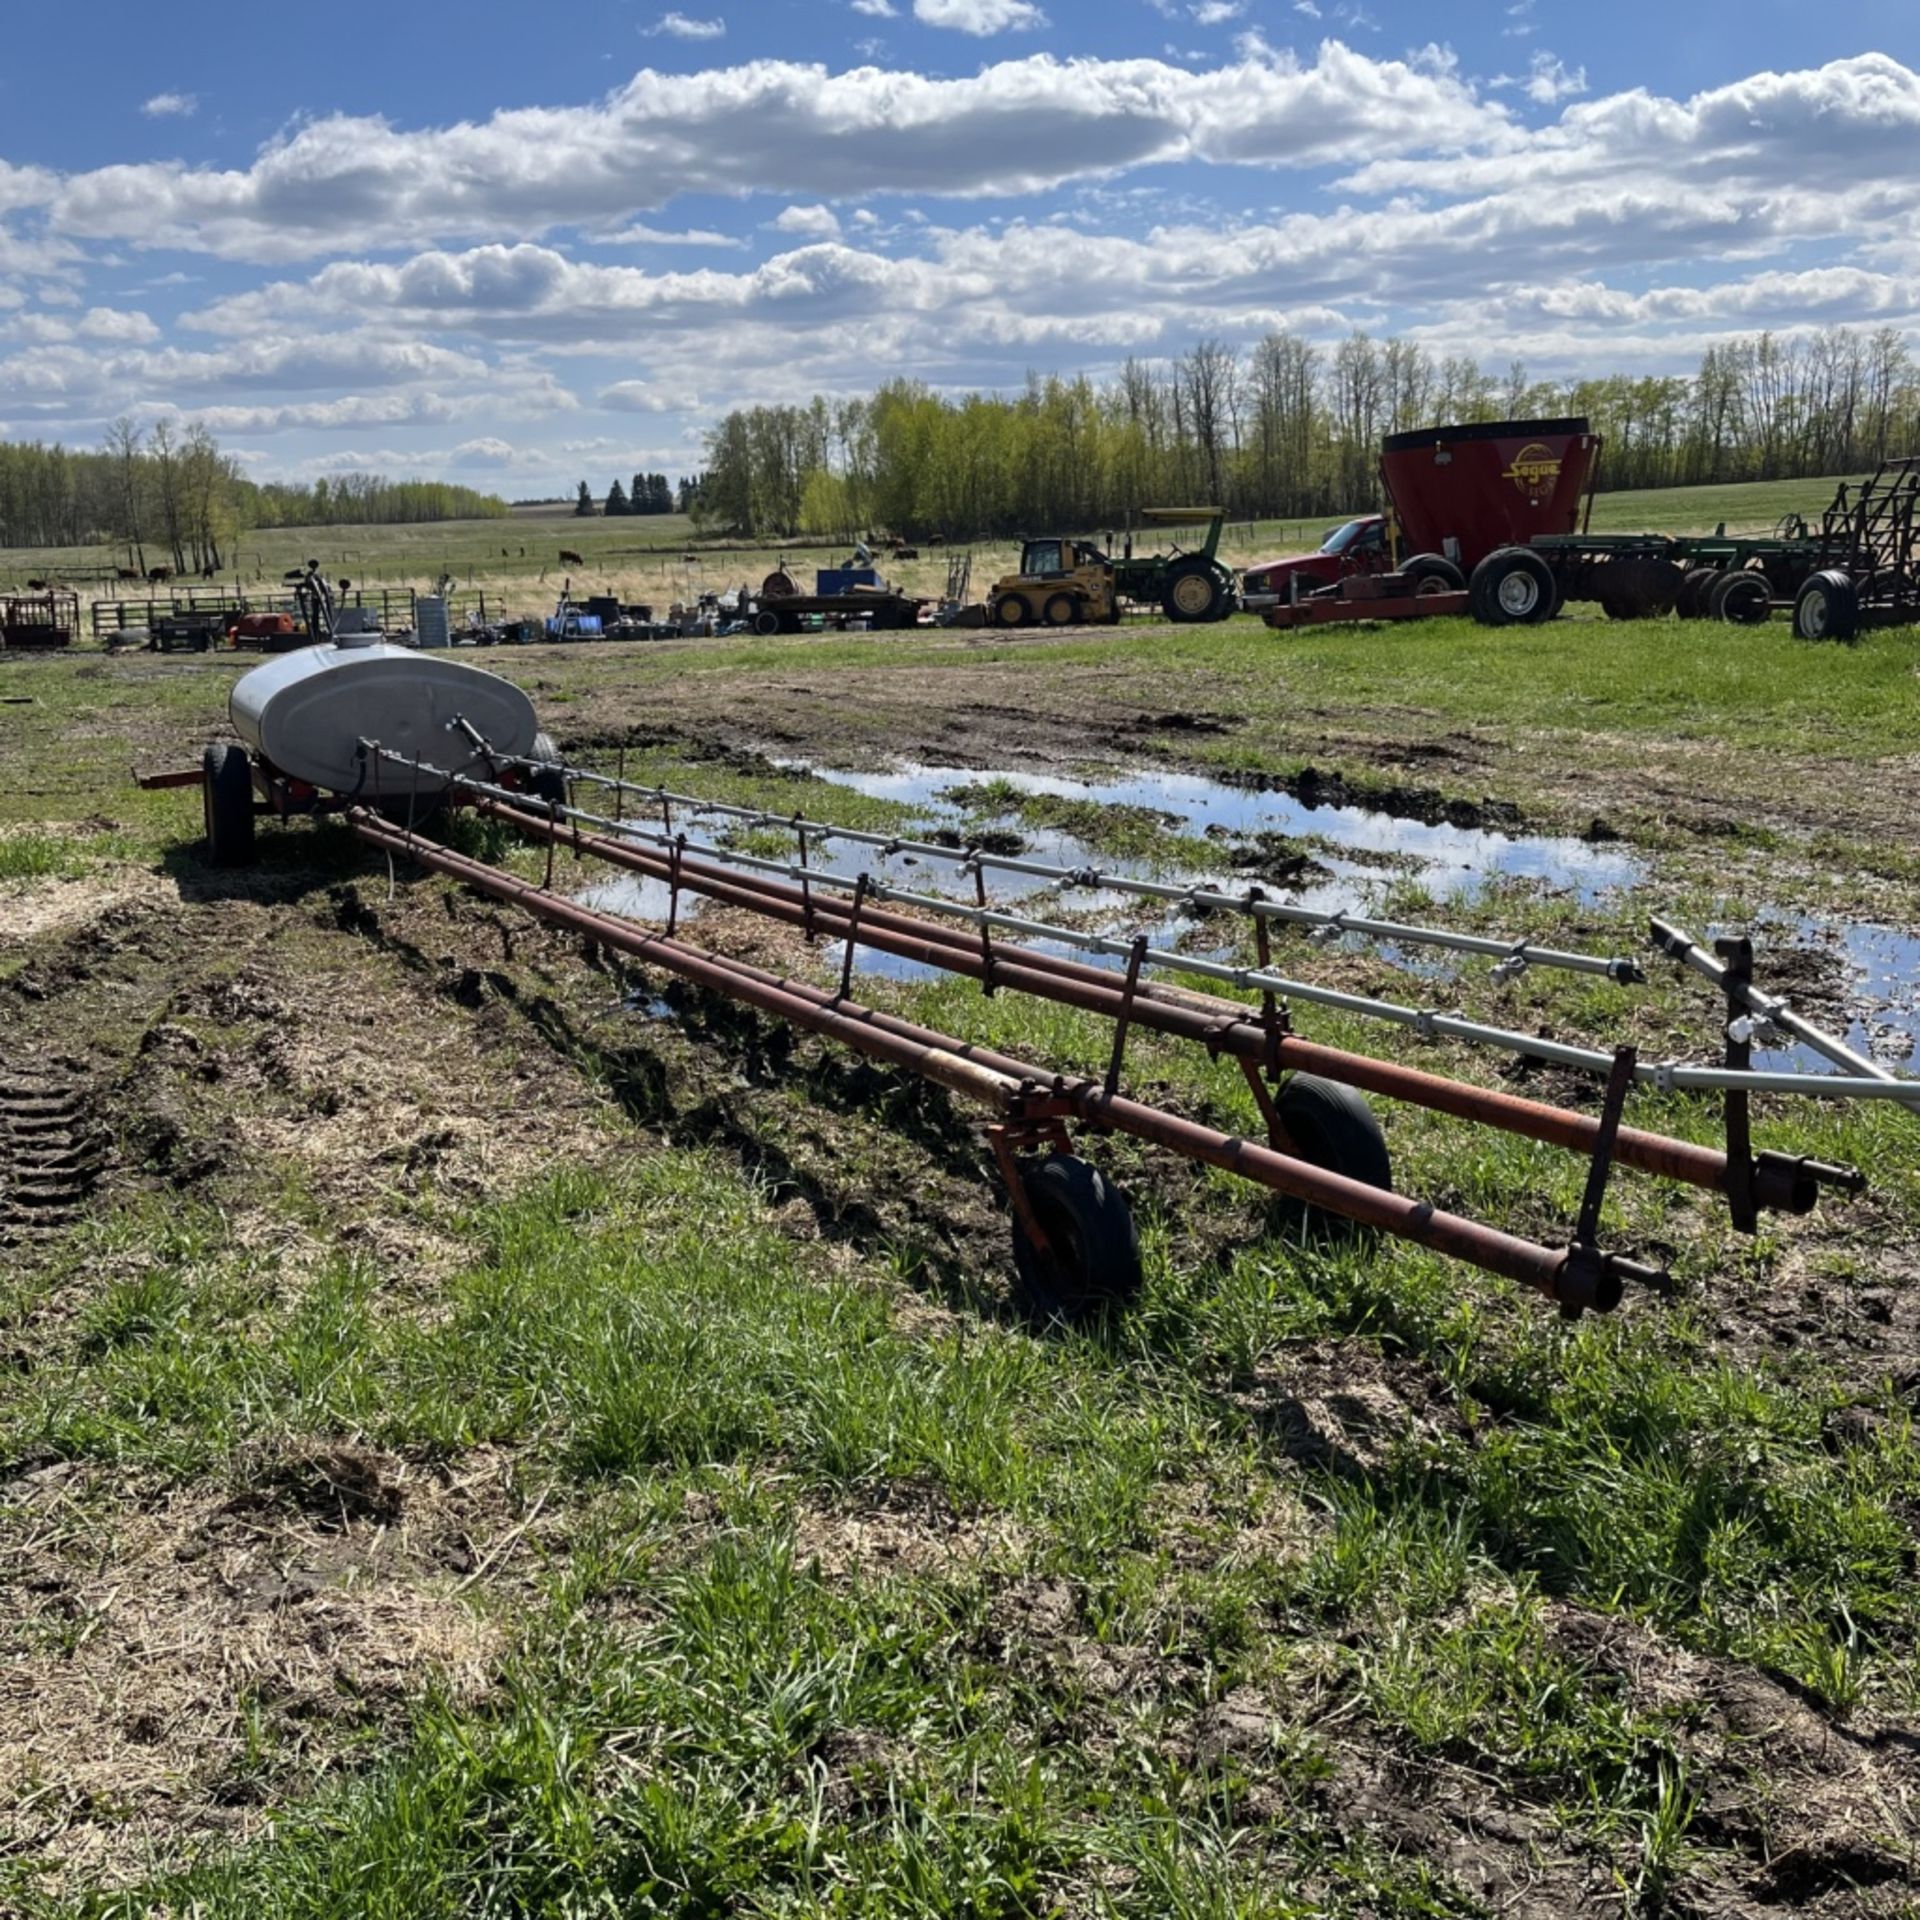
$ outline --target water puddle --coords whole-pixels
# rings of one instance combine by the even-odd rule
[[[1172,833],[1229,846],[1269,837],[1312,841],[1324,849],[1316,863],[1332,877],[1285,891],[1288,899],[1316,907],[1357,909],[1381,893],[1397,871],[1439,899],[1468,900],[1498,880],[1524,879],[1592,905],[1611,890],[1634,886],[1645,876],[1642,861],[1625,849],[1563,837],[1514,835],[1490,829],[1424,823],[1353,805],[1311,805],[1284,792],[1253,790],[1182,773],[1136,773],[1105,781],[911,764],[880,773],[856,773],[818,767],[807,769],[822,781],[910,807],[923,822],[959,831],[966,819],[986,817],[997,790],[1018,796],[1049,797],[1104,808],[1129,808],[1170,817]],[[1209,883],[1240,891],[1250,882],[1223,857],[1218,866],[1170,871],[1151,861],[1099,853],[1072,835],[1042,826],[1025,830],[1029,857],[1057,864],[1092,866],[1118,875]],[[996,875],[996,890],[1032,892],[1049,883]],[[982,800],[980,811],[970,816],[955,794]],[[1343,861],[1338,848],[1371,858]]]
[[[1283,792],[1243,788],[1180,773],[1134,773],[1106,780],[909,763],[880,773],[804,766],[817,780],[908,809],[902,837],[964,846],[990,832],[1017,836],[1017,858],[1051,866],[1240,894],[1257,881],[1274,898],[1322,912],[1378,913],[1405,920],[1430,916],[1391,909],[1392,889],[1411,883],[1442,904],[1468,902],[1513,881],[1593,906],[1645,882],[1645,862],[1623,846],[1407,819],[1357,805],[1308,803]],[[1776,913],[1756,928],[1757,981],[1865,1054],[1898,1068],[1920,1060],[1920,934],[1879,924],[1827,922]],[[987,899],[996,908],[1122,941],[1144,933],[1153,947],[1226,959],[1236,927],[1212,939],[1203,920],[1111,886],[1062,886],[1054,877],[988,870]],[[850,880],[864,871],[892,886],[941,899],[975,901],[975,878],[944,861],[859,843],[834,841],[810,847],[810,869]],[[1123,853],[1091,843],[1021,804],[1033,798],[1156,816],[1166,830],[1133,832]],[[625,874],[599,880],[579,897],[597,909],[655,922],[668,918],[667,883]],[[1381,941],[1369,949],[1387,964],[1417,980],[1443,986],[1463,976],[1459,957],[1417,945]],[[859,972],[901,982],[944,977],[923,964],[867,950],[856,957]],[[1796,1045],[1756,1054],[1755,1065],[1781,1070],[1831,1071],[1819,1057]],[[685,818],[692,837],[725,845],[749,833],[719,816]],[[1090,955],[1069,943],[1032,937],[1023,943],[1121,971],[1126,953]],[[746,841],[754,853],[787,861],[779,836],[759,831]],[[679,917],[697,917],[701,899],[683,892]],[[1107,833],[1117,815],[1095,824],[1081,811],[1075,823]],[[813,816],[832,818],[831,805],[809,805]]]
[[[1756,945],[1755,984],[1791,1002],[1799,1012],[1861,1054],[1895,1070],[1911,1069],[1920,1058],[1920,933],[1876,923],[1833,923],[1779,914],[1764,919]],[[1790,982],[1771,977],[1800,956],[1813,956],[1822,973],[1834,976],[1845,1007],[1837,1017],[1827,996],[1796,995]],[[1780,1071],[1834,1071],[1833,1067],[1811,1049],[1797,1044],[1755,1052],[1755,1066]]]

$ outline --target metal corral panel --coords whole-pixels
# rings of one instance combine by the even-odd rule
[[[357,751],[361,739],[455,773],[487,771],[466,734],[448,725],[459,714],[502,754],[527,755],[539,728],[533,704],[522,690],[500,677],[463,663],[381,643],[303,648],[257,667],[239,679],[230,698],[230,719],[243,740],[281,773],[330,792],[376,791]],[[379,771],[380,789],[391,793],[412,785],[407,773],[387,763]],[[437,791],[442,783],[423,778],[420,787]]]
[[[1526,544],[1539,535],[1568,535],[1578,530],[1582,502],[1599,444],[1584,418],[1439,426],[1390,436],[1383,443],[1381,477],[1400,523],[1404,552],[1444,554],[1468,572],[1493,549]]]

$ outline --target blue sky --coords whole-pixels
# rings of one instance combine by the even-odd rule
[[[186,4],[15,9],[0,70],[0,433],[94,443],[113,417],[205,419],[254,472],[305,476],[352,467],[446,475],[518,495],[697,462],[700,430],[729,405],[862,389],[900,373],[952,388],[1018,385],[1029,369],[1109,372],[1128,356],[1172,356],[1205,334],[1244,344],[1279,326],[1331,344],[1358,326],[1502,368],[1518,353],[1537,374],[1686,369],[1715,337],[1846,323],[1920,328],[1920,4],[1861,0],[1821,20],[1800,0],[1503,0],[1439,7],[1399,0],[691,0],[676,9],[606,0],[448,8],[338,0],[321,11]]]

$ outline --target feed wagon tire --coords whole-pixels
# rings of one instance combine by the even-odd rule
[[[1676,602],[1676,612],[1681,620],[1700,620],[1707,617],[1707,597],[1721,577],[1720,570],[1710,567],[1697,567],[1685,573]]]
[[[1763,576],[1749,571],[1732,571],[1716,581],[1706,598],[1708,617],[1733,625],[1748,626],[1763,624],[1771,614],[1771,591]]]
[[[1441,554],[1420,554],[1409,559],[1401,570],[1416,597],[1466,590],[1466,579],[1460,568]]]
[[[204,750],[202,764],[203,811],[208,859],[216,867],[239,867],[251,864],[255,851],[254,796],[249,759],[243,747],[230,743],[213,743]]]
[[[995,624],[1002,627],[1017,627],[1027,624],[1031,616],[1027,601],[1021,593],[1009,592],[1000,596],[994,603],[993,609]]]
[[[1315,1076],[1295,1073],[1275,1096],[1275,1109],[1291,1151],[1298,1158],[1326,1171],[1390,1192],[1392,1186],[1391,1158],[1379,1122],[1365,1099],[1353,1088]],[[1282,1201],[1283,1217],[1316,1239],[1341,1238],[1365,1231],[1345,1216],[1289,1198]]]
[[[1075,596],[1065,593],[1057,593],[1049,598],[1044,609],[1045,620],[1049,625],[1062,627],[1074,624],[1080,617],[1079,603]]]
[[[1859,630],[1859,594],[1853,579],[1841,570],[1832,569],[1815,573],[1801,585],[1794,608],[1794,631],[1799,638],[1814,641],[1854,639]]]
[[[1167,619],[1179,623],[1199,623],[1221,618],[1226,610],[1228,593],[1217,572],[1203,560],[1173,568],[1166,582],[1162,603]]]
[[[1018,1298],[1024,1309],[1038,1318],[1071,1320],[1085,1316],[1104,1305],[1125,1303],[1139,1291],[1142,1275],[1137,1232],[1129,1207],[1095,1166],[1076,1156],[1058,1153],[1024,1163],[1021,1172],[1027,1202],[1049,1242],[1044,1252],[1035,1246],[1015,1212],[1012,1234]]]
[[[1524,547],[1501,548],[1483,558],[1474,570],[1469,586],[1471,611],[1476,619],[1486,625],[1538,624],[1552,617],[1559,603],[1559,589],[1553,570],[1543,557]]]

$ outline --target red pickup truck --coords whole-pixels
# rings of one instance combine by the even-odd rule
[[[1385,535],[1386,524],[1384,515],[1368,515],[1351,520],[1331,530],[1316,551],[1266,561],[1247,569],[1242,580],[1245,594],[1289,597],[1291,576],[1302,576],[1302,590],[1335,584],[1346,574],[1384,572],[1389,565]]]

